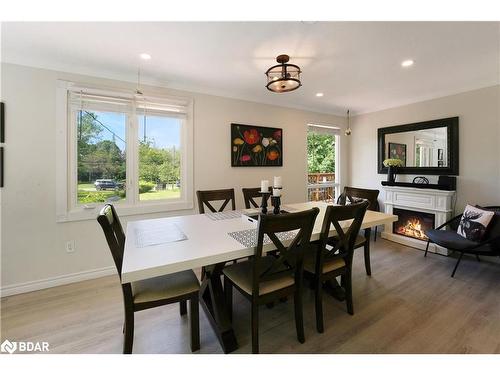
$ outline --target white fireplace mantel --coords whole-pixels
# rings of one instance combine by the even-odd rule
[[[392,214],[394,208],[406,209],[434,214],[436,227],[440,226],[450,219],[453,212],[454,199],[456,192],[434,189],[429,189],[406,187],[388,186],[384,186],[385,194],[385,213]],[[420,249],[425,249],[427,243],[424,241],[396,234],[392,232],[392,226],[385,226],[384,232],[380,235],[384,238],[413,247]],[[434,244],[430,244],[429,251],[444,255],[448,255],[448,250]]]

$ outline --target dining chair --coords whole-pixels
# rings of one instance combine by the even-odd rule
[[[263,196],[260,192],[261,188],[242,188],[243,197],[244,197],[245,208],[248,209],[252,208],[257,208],[261,205],[254,200],[254,198],[260,198]],[[271,187],[269,187],[269,191],[271,192],[272,191]]]
[[[192,270],[189,270],[130,283],[121,284],[125,310],[124,337],[123,354],[132,354],[134,330],[134,312],[174,303],[180,301],[180,316],[187,314],[187,301],[189,301],[190,317],[190,345],[193,352],[199,350],[200,346],[199,319],[199,281]],[[121,277],[125,240],[125,235],[118,216],[113,205],[106,204],[99,213],[97,219],[103,230],[121,281]]]
[[[232,320],[232,308],[233,286],[246,298],[251,301],[252,353],[259,353],[258,310],[260,305],[271,303],[276,300],[294,294],[295,319],[298,342],[305,343],[303,321],[302,300],[301,296],[302,290],[303,262],[304,253],[311,249],[310,238],[319,209],[315,208],[305,211],[279,215],[259,215],[257,238],[253,259],[228,266],[223,270],[225,299],[228,310],[228,315]],[[268,242],[277,249],[277,256],[266,255],[264,249]],[[285,241],[290,244],[286,247],[279,237],[285,234],[290,237]]]
[[[369,203],[366,201],[363,202],[344,206],[328,206],[324,218],[319,242],[316,246],[316,250],[307,254],[304,259],[304,272],[313,275],[315,294],[315,306],[317,331],[320,333],[324,332],[322,301],[323,287],[324,283],[341,275],[341,284],[345,290],[345,297],[348,314],[354,315],[352,292],[352,262],[356,239]],[[352,220],[347,228],[343,227],[341,221]],[[334,237],[330,237],[331,224],[337,233]]]
[[[222,212],[226,207],[229,202],[231,202],[232,211],[236,209],[235,202],[235,195],[234,190],[232,187],[231,189],[209,190],[199,190],[196,192],[198,201],[198,205],[200,214],[205,214],[205,205],[212,212]],[[214,208],[210,202],[214,202],[215,201],[224,201],[218,210]]]
[[[350,187],[346,186],[343,192],[337,200],[337,204],[345,205],[349,203],[358,203],[366,199],[369,203],[368,210],[376,211],[380,211],[380,207],[378,201],[379,190]],[[364,249],[365,270],[367,275],[371,275],[370,246],[371,227],[364,230],[364,236],[357,236],[355,246],[355,248],[363,247]],[[374,228],[374,242],[376,241],[377,235],[377,225]]]

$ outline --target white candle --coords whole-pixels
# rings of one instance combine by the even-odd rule
[[[262,180],[261,183],[261,192],[268,192],[269,188],[269,181],[267,180]]]
[[[277,188],[273,188],[273,196],[276,197],[280,197],[281,195],[281,189]]]
[[[273,186],[277,188],[281,188],[282,186],[282,177],[280,176],[275,176],[274,178],[274,182]]]

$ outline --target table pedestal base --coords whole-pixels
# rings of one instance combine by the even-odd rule
[[[200,303],[222,347],[224,353],[230,353],[238,348],[237,342],[234,333],[231,322],[228,316],[225,304],[224,294],[221,280],[222,270],[226,262],[204,267],[202,273],[202,281],[200,289]]]

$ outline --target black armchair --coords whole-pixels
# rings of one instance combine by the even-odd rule
[[[427,256],[428,249],[431,242],[448,249],[452,251],[456,251],[460,253],[456,264],[451,275],[453,278],[464,254],[468,254],[475,255],[478,260],[480,255],[485,256],[500,256],[500,206],[487,206],[482,208],[488,210],[495,211],[495,214],[488,228],[485,238],[479,242],[469,240],[463,237],[456,232],[463,214],[461,214],[451,219],[437,228],[425,231],[428,240],[424,256]],[[441,230],[448,226],[450,230]]]

